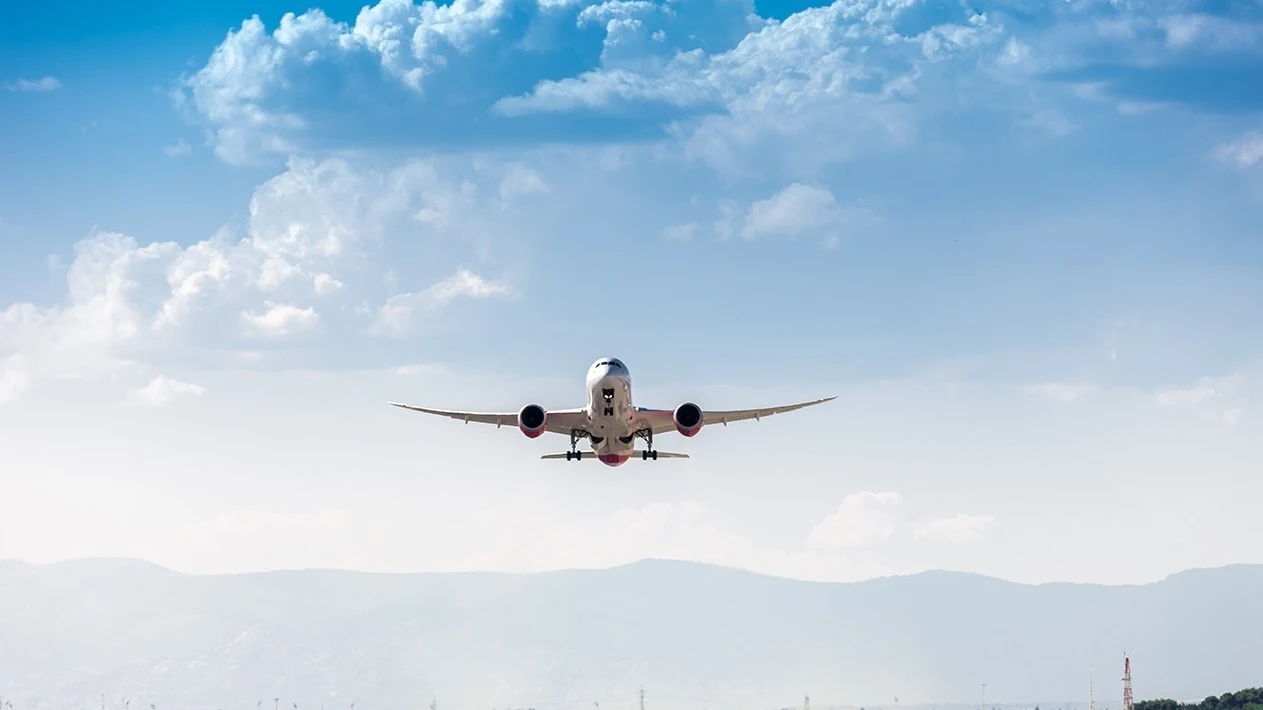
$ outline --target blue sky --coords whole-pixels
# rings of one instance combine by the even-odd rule
[[[0,420],[15,436],[0,455],[0,497],[23,502],[21,515],[0,517],[0,555],[43,561],[88,554],[134,554],[192,571],[323,565],[384,569],[531,568],[611,564],[645,555],[690,557],[798,576],[844,579],[946,566],[1023,579],[1145,580],[1195,565],[1258,561],[1263,524],[1247,501],[1260,494],[1257,402],[1263,334],[1263,93],[1263,5],[1243,0],[972,2],[842,0],[830,6],[721,0],[516,0],[441,5],[385,0],[377,5],[250,2],[5,8],[0,20],[0,302]],[[697,457],[680,467],[583,475],[536,460],[560,445],[388,411],[386,399],[477,410],[576,404],[587,364],[609,353],[629,363],[642,405],[673,406],[687,397],[716,409],[840,393],[830,406],[683,443]],[[1123,532],[1155,541],[1155,550],[1119,566],[1107,539]],[[440,522],[461,544],[383,544],[429,536]],[[346,549],[312,541],[335,534]]]

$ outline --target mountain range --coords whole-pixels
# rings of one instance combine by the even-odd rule
[[[1263,683],[1263,564],[1184,571],[1152,584],[1125,586],[1059,583],[1024,585],[972,574],[938,571],[852,583],[803,582],[691,562],[647,560],[615,568],[537,573],[382,574],[331,570],[302,570],[230,575],[188,575],[131,559],[88,559],[42,566],[0,561],[0,696],[19,710],[114,707],[202,709],[315,708],[446,708],[636,709],[643,685],[646,710],[726,708],[756,710],[801,706],[808,694],[814,707],[979,706],[985,682],[988,704],[1041,703],[1047,708],[1086,708],[1091,663],[1097,709],[1119,708],[1124,650],[1131,655],[1136,698],[1194,699]]]

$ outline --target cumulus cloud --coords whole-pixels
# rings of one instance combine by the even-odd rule
[[[125,403],[130,405],[156,407],[161,407],[183,398],[200,397],[206,393],[206,389],[201,386],[176,380],[164,375],[158,375],[145,387],[129,391]]]
[[[756,201],[750,205],[740,232],[742,237],[749,240],[765,237],[790,237],[809,236],[817,239],[827,246],[837,245],[847,227],[861,220],[869,221],[873,218],[869,210],[841,207],[830,190],[821,186],[793,183],[766,199]]]
[[[989,530],[997,524],[995,518],[990,516],[976,516],[964,514],[959,514],[954,516],[934,519],[913,524],[913,540],[935,540],[955,544],[965,544],[983,540]]]
[[[806,540],[807,548],[815,550],[842,550],[870,548],[902,540],[923,541],[937,541],[959,544],[981,541],[996,522],[994,518],[960,514],[948,517],[918,520],[906,505],[903,496],[894,492],[876,492],[864,491],[846,496],[836,511],[814,526]]]
[[[55,91],[64,87],[62,83],[58,78],[51,76],[45,76],[41,78],[33,80],[22,78],[4,83],[4,88],[9,91],[14,92],[38,92],[42,93]]]
[[[319,324],[319,316],[312,307],[302,308],[293,305],[266,302],[264,311],[257,312],[249,311],[242,313],[242,318],[249,327],[251,334],[259,337],[273,339],[287,338],[310,332]]]
[[[218,156],[231,162],[247,162],[314,149],[382,143],[466,145],[656,137],[672,144],[665,155],[704,162],[730,175],[759,176],[773,164],[795,177],[813,174],[826,164],[912,143],[929,117],[965,107],[1019,117],[1014,123],[1059,137],[1080,125],[1073,113],[1075,93],[1115,102],[1121,112],[1175,101],[1211,107],[1242,99],[1231,78],[1209,84],[1224,90],[1180,94],[1182,82],[1157,79],[1217,75],[1213,59],[1227,53],[1254,66],[1260,62],[1260,17],[1224,6],[1192,13],[1184,2],[1124,3],[1105,0],[1009,6],[846,0],[802,10],[782,20],[762,18],[747,0],[701,0],[685,3],[656,0],[461,0],[444,5],[408,0],[384,0],[364,8],[352,22],[337,21],[318,9],[287,15],[271,30],[256,16],[246,19],[225,38],[198,70],[182,78],[176,96],[190,118],[203,125]]]
[[[419,292],[394,295],[380,308],[372,328],[374,334],[392,337],[403,337],[411,332],[417,317],[446,305],[454,300],[463,298],[478,299],[512,295],[514,290],[506,283],[488,280],[466,269],[460,269],[450,277]]]
[[[686,3],[577,0],[572,3],[460,1],[445,5],[385,0],[362,10],[353,24],[335,21],[319,10],[285,15],[270,33],[257,16],[246,20],[217,47],[202,68],[183,79],[176,96],[191,118],[205,125],[218,156],[231,162],[248,162],[272,154],[287,155],[335,137],[343,144],[377,140],[385,131],[400,141],[502,141],[506,135],[532,141],[592,135],[586,125],[563,120],[531,121],[533,115],[582,112],[621,116],[599,130],[615,140],[639,123],[655,126],[685,143],[684,156],[734,168],[743,153],[760,144],[792,149],[788,159],[826,161],[843,158],[868,146],[904,142],[914,133],[906,104],[922,81],[943,81],[927,67],[1013,49],[1000,25],[964,7],[938,22],[905,28],[916,4],[860,0],[841,0],[827,7],[809,8],[780,22],[758,17],[752,2],[713,0]],[[605,33],[599,55],[579,54],[580,71],[556,80],[554,67],[574,66],[573,48],[592,30]]]
[[[435,313],[458,297],[482,298],[509,293],[508,287],[466,269],[436,283],[409,277],[410,292],[382,285],[368,275],[394,240],[422,246],[424,236],[458,235],[473,225],[494,232],[486,223],[487,206],[496,202],[502,185],[495,174],[479,185],[472,165],[451,164],[454,175],[445,176],[429,161],[408,161],[392,169],[356,166],[344,160],[311,161],[295,160],[287,170],[261,185],[251,198],[249,220],[242,235],[227,228],[185,246],[168,240],[144,244],[129,236],[111,232],[95,232],[76,244],[66,272],[66,300],[57,304],[14,303],[0,311],[0,402],[12,401],[43,378],[135,377],[143,364],[161,366],[161,358],[182,348],[221,348],[225,342],[248,336],[264,343],[368,328],[353,312],[353,305],[368,299],[388,305],[400,330],[420,316]],[[171,384],[159,382],[155,394]]]
[[[884,492],[876,493],[866,491],[847,496],[839,506],[837,511],[818,523],[811,531],[807,539],[808,547],[816,549],[832,549],[861,548],[889,541],[897,532],[902,521],[903,497],[896,492]]]

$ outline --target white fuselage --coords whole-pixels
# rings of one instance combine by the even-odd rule
[[[632,402],[630,373],[624,364],[616,358],[605,358],[593,363],[587,374],[589,432],[591,436],[591,447],[601,461],[609,465],[618,465],[625,462],[634,451],[637,414]]]

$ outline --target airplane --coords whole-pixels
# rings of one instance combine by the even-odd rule
[[[536,404],[528,404],[515,413],[468,412],[436,409],[389,401],[395,407],[471,422],[494,424],[497,428],[514,423],[525,436],[534,439],[546,432],[570,435],[570,448],[568,452],[542,455],[542,459],[588,460],[594,457],[610,467],[621,466],[638,453],[643,461],[661,458],[689,458],[687,454],[656,451],[653,447],[654,435],[676,430],[685,437],[696,436],[704,425],[757,419],[831,401],[835,396],[792,404],[758,409],[706,411],[693,402],[684,402],[673,410],[643,408],[632,404],[630,372],[618,358],[603,358],[591,364],[586,377],[588,402],[586,407],[548,411]],[[584,439],[588,440],[592,452],[578,451],[578,443]],[[644,438],[647,448],[636,451],[635,438]]]

